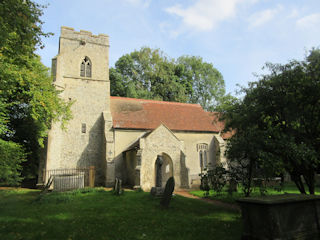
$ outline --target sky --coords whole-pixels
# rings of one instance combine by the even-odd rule
[[[61,26],[73,27],[76,31],[85,30],[90,31],[96,35],[100,33],[110,35],[110,68],[122,56],[144,46],[161,49],[168,56],[175,59],[183,55],[196,56],[202,57],[204,61],[210,63],[221,72],[224,78],[227,91],[234,95],[239,86],[247,86],[247,83],[258,80],[255,74],[268,73],[261,69],[266,62],[279,63],[284,64],[293,59],[303,60],[308,51],[313,47],[320,47],[320,0],[315,0],[34,0],[35,2],[48,5],[42,17],[44,31],[55,33],[49,38],[43,38],[45,48],[37,51],[46,66],[51,67],[51,58],[57,55],[60,31]]]

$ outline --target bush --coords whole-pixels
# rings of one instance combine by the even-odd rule
[[[208,178],[208,174],[207,172],[205,173],[201,173],[200,175],[201,179],[201,183],[200,188],[201,190],[205,191],[204,195],[206,198],[209,194],[209,193],[210,188]]]
[[[207,192],[205,194],[207,197],[209,193],[210,188],[218,194],[221,192],[226,183],[227,177],[227,173],[226,169],[219,165],[212,170],[209,170],[205,172],[200,174],[201,178],[201,182],[200,189]]]
[[[219,194],[222,190],[226,183],[226,177],[227,173],[226,169],[221,166],[216,166],[213,170],[209,170],[208,173],[208,177],[211,187],[215,192]]]
[[[25,162],[25,157],[26,157],[23,149],[20,145],[11,141],[5,141],[1,139],[0,140],[0,185],[5,186],[16,186],[20,184],[20,182],[24,179],[19,175],[21,175],[21,171],[22,169],[21,164],[24,160]]]

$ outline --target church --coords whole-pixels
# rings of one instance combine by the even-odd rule
[[[39,168],[39,184],[46,182],[45,172],[53,170],[84,168],[91,166],[95,166],[95,179],[96,185],[105,186],[112,186],[116,178],[121,179],[124,184],[133,188],[140,188],[145,191],[150,191],[156,184],[156,159],[161,159],[161,183],[163,187],[169,177],[174,177],[176,188],[192,188],[199,187],[200,179],[199,174],[206,169],[214,168],[217,163],[225,164],[226,160],[224,155],[225,141],[226,136],[222,134],[223,124],[217,120],[215,113],[206,112],[199,104],[192,104],[120,97],[110,96],[109,63],[109,36],[102,34],[94,35],[90,32],[82,30],[78,32],[68,27],[61,27],[58,55],[52,59],[52,67],[53,83],[60,92],[60,97],[66,101],[72,102],[72,118],[63,129],[60,122],[54,122],[49,132],[45,157],[41,160]]]

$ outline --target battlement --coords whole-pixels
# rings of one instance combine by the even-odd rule
[[[79,41],[81,44],[90,43],[104,45],[109,46],[109,36],[105,34],[93,35],[90,31],[80,30],[80,32],[75,31],[74,28],[73,28],[62,26],[61,29],[61,33],[60,38],[64,38],[66,39]]]

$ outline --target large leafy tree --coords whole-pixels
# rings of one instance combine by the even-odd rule
[[[309,193],[314,194],[315,182],[315,173],[319,170],[320,162],[320,49],[313,49],[304,61],[291,61],[287,64],[273,64],[269,63],[265,66],[270,70],[269,74],[261,76],[260,80],[256,82],[250,83],[248,88],[242,89],[245,94],[243,99],[236,102],[226,111],[225,117],[227,121],[227,129],[231,128],[236,129],[236,133],[231,139],[227,148],[227,154],[230,160],[237,163],[244,161],[254,163],[256,169],[269,170],[269,174],[277,175],[284,170],[290,174],[291,178],[296,184],[301,193],[306,193],[303,182],[302,176],[308,187]]]
[[[225,86],[223,78],[220,72],[210,63],[204,62],[201,57],[189,56],[183,56],[178,58],[177,63],[182,65],[181,79],[185,86],[188,91],[188,95],[189,97],[188,102],[193,103],[199,103],[203,108],[208,110],[212,110],[220,104],[225,93]]]
[[[10,148],[10,154],[15,153],[12,149],[17,148],[17,154],[22,157],[21,151],[27,153],[27,160],[23,166],[23,172],[25,177],[34,177],[36,173],[38,160],[38,152],[43,143],[52,120],[56,120],[59,118],[66,121],[70,116],[69,106],[58,97],[58,93],[51,83],[52,81],[48,70],[41,62],[39,56],[35,55],[35,50],[39,47],[43,47],[41,40],[42,36],[49,36],[50,34],[44,33],[41,28],[42,23],[40,19],[43,6],[37,4],[29,0],[4,0],[0,2],[0,137],[4,140],[0,142],[6,148]],[[21,161],[17,160],[15,165],[9,165],[19,170]],[[3,142],[6,141],[13,144],[8,144]]]
[[[214,110],[225,98],[225,89],[223,77],[219,71],[214,68],[212,64],[204,62],[200,57],[183,56],[175,60],[168,57],[158,49],[152,49],[144,47],[139,50],[123,56],[115,63],[115,68],[110,68],[111,95],[138,98],[154,99],[168,101],[172,101],[194,103],[200,103],[205,110]]]
[[[135,51],[129,54],[122,56],[115,64],[115,68],[110,68],[111,95],[118,96],[123,96],[137,98],[153,99],[171,101],[186,101],[186,98],[183,86],[180,84],[179,79],[176,74],[177,69],[173,61],[168,59],[163,52],[157,49],[155,50],[145,47],[139,51]]]

